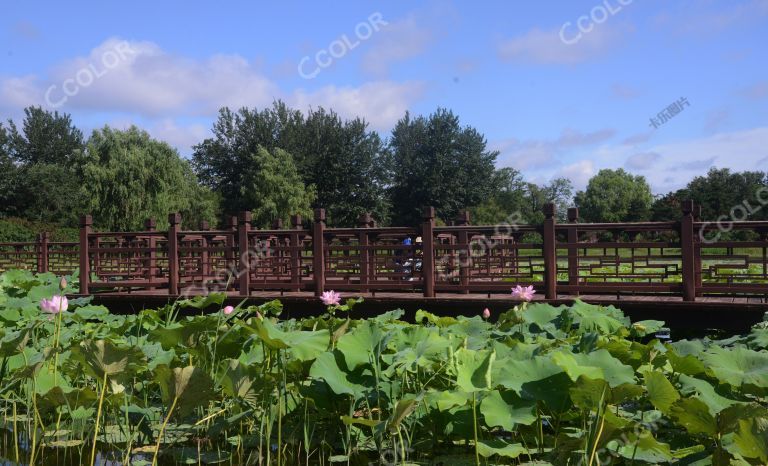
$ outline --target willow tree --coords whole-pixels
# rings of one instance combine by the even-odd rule
[[[311,206],[315,198],[315,190],[313,185],[305,186],[291,155],[279,148],[270,151],[260,146],[255,153],[251,155],[250,162],[242,176],[240,186],[241,191],[240,195],[246,206],[252,213],[254,226],[267,227],[276,219],[283,220],[287,225],[290,215],[299,214],[307,219],[311,214]]]
[[[167,215],[171,212],[181,212],[185,223],[193,228],[199,220],[216,221],[216,203],[214,195],[206,188],[201,187],[187,160],[183,159],[176,150],[166,143],[152,139],[149,134],[135,127],[122,131],[105,127],[93,132],[78,163],[82,185],[88,209],[93,214],[96,227],[112,230],[133,230],[141,228],[145,218],[152,217],[157,219],[159,228],[167,228]]]

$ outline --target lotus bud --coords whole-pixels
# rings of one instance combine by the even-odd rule
[[[59,286],[62,291],[66,289],[67,285],[67,282],[65,278],[63,277],[60,279]]]

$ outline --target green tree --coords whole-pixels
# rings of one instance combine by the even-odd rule
[[[244,198],[241,189],[244,175],[249,169],[253,155],[262,147],[271,153],[278,148],[290,153],[304,184],[315,186],[317,196],[313,206],[326,208],[329,224],[339,226],[352,226],[360,212],[371,212],[379,221],[387,219],[388,209],[384,189],[386,172],[383,164],[386,148],[377,134],[369,129],[362,119],[344,121],[334,112],[319,108],[308,112],[306,116],[278,101],[270,108],[260,110],[243,108],[235,112],[227,108],[221,109],[213,128],[213,136],[194,147],[193,164],[203,184],[220,193],[226,213],[232,213],[247,209],[250,201]]]
[[[563,222],[567,220],[567,209],[573,205],[573,186],[570,180],[566,178],[555,178],[548,183],[540,186],[532,183],[527,184],[526,196],[522,211],[523,217],[528,223],[535,224],[541,224],[544,220],[544,206],[548,203],[554,203],[556,210],[556,217],[558,221]]]
[[[651,221],[670,221],[679,220],[682,214],[682,201],[686,199],[688,195],[684,190],[679,190],[675,192],[671,192],[665,195],[657,196],[654,201],[651,208]]]
[[[706,176],[695,177],[679,194],[702,206],[702,219],[707,220],[715,220],[722,215],[730,216],[733,209],[740,205],[745,209],[744,203],[754,208],[748,219],[753,220],[759,220],[768,219],[768,206],[756,210],[761,204],[757,198],[759,189],[768,187],[768,176],[765,172],[755,171],[732,172],[727,168],[711,168]],[[736,215],[741,219],[744,214],[740,208]]]
[[[304,125],[303,136],[305,147],[298,159],[298,164],[303,167],[303,176],[305,183],[313,185],[317,188],[317,199],[314,206],[325,207],[329,224],[340,226],[355,226],[359,215],[369,211],[378,222],[386,223],[389,216],[389,205],[385,193],[386,167],[386,149],[378,134],[368,129],[367,123],[360,118],[344,121],[334,112],[320,108],[308,112]]]
[[[426,206],[435,206],[438,217],[448,221],[462,209],[479,204],[492,193],[491,179],[494,173],[494,164],[499,152],[487,150],[485,137],[472,127],[461,127],[458,116],[446,109],[438,108],[436,112],[427,117],[412,118],[408,112],[394,127],[390,143],[391,156],[390,167],[392,179],[391,198],[393,209],[393,223],[407,225],[418,224],[421,220],[421,209]]]
[[[82,200],[78,193],[80,184],[74,173],[74,161],[82,149],[83,143],[82,133],[73,125],[69,115],[46,111],[39,107],[27,107],[20,132],[14,122],[9,120],[7,129],[0,124],[0,198],[3,202],[2,214],[16,216],[36,221],[54,222],[70,226],[75,225],[78,213],[82,206]]]
[[[0,123],[0,216],[9,214],[12,209],[12,199],[15,186],[15,178],[16,167],[11,156],[11,151],[9,146],[10,142],[10,136],[1,121]]]
[[[621,222],[642,221],[650,219],[650,211],[653,200],[649,185],[643,176],[634,176],[621,169],[613,170],[604,168],[591,178],[585,191],[579,191],[575,197],[575,202],[580,210],[580,217],[589,222]]]
[[[70,115],[47,111],[39,107],[29,107],[24,110],[25,114],[22,126],[22,132],[18,130],[15,124],[9,120],[9,145],[12,158],[22,165],[39,164],[69,165],[75,155],[83,146],[83,133],[73,125]]]
[[[306,218],[311,218],[312,212],[311,206],[315,196],[314,186],[305,186],[290,154],[283,150],[278,148],[270,152],[261,146],[251,157],[251,162],[244,174],[241,186],[241,195],[248,210],[252,212],[254,226],[268,228],[274,219],[282,219],[286,225],[291,214],[299,214]]]
[[[168,212],[181,212],[186,225],[193,227],[201,220],[215,221],[213,206],[194,205],[212,201],[206,189],[199,186],[196,177],[187,161],[181,158],[176,150],[165,143],[152,139],[146,132],[134,127],[122,132],[105,126],[102,130],[95,130],[88,141],[79,167],[82,189],[89,211],[93,214],[95,223],[98,227],[111,230],[132,230],[142,228],[144,220],[149,217],[156,217],[159,228],[166,228]],[[208,218],[194,218],[197,213]]]
[[[488,225],[508,222],[510,218],[519,218],[526,206],[527,184],[519,171],[511,167],[505,167],[495,171],[491,179],[491,195],[482,203],[470,209],[472,223],[479,225]]]

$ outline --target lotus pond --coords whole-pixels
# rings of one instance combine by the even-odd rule
[[[630,322],[618,309],[577,302],[571,307],[527,303],[485,320],[478,310],[467,310],[468,317],[440,317],[420,310],[414,323],[402,322],[403,312],[395,310],[371,319],[355,319],[355,299],[340,306],[318,306],[318,317],[282,320],[280,302],[203,314],[203,309],[221,309],[223,294],[185,300],[132,315],[115,315],[85,299],[69,300],[64,312],[50,312],[50,297],[74,291],[54,276],[12,270],[0,278],[0,464],[157,464],[360,465],[469,464],[604,465],[608,464],[757,465],[768,463],[768,328],[759,324],[750,333],[723,340],[708,339],[661,342],[654,337],[662,321]]]

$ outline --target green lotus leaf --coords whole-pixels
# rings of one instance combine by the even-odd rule
[[[768,418],[764,417],[756,417],[752,418],[738,419],[738,428],[733,438],[733,444],[729,447],[729,451],[737,453],[746,458],[752,458],[760,460],[764,464],[768,464]]]
[[[618,449],[618,453],[624,458],[636,461],[641,461],[653,464],[664,463],[670,462],[674,457],[669,445],[658,441],[651,432],[644,430],[638,434],[636,439],[623,445]]]
[[[559,366],[575,381],[583,375],[593,379],[605,379],[612,388],[622,384],[634,384],[635,380],[633,368],[622,363],[611,355],[606,349],[601,349],[587,354],[581,353],[571,353],[564,351],[559,351],[552,354],[552,360]]]
[[[276,325],[268,319],[253,319],[254,331],[262,340],[266,346],[274,350],[286,349],[297,359],[301,361],[307,361],[312,360],[328,349],[330,338],[330,332],[326,329],[311,331],[303,331],[295,330],[288,332],[282,330]]]
[[[109,377],[128,371],[133,371],[143,366],[144,360],[144,355],[139,348],[132,346],[126,346],[118,345],[109,340],[101,339],[103,340],[89,340],[82,343],[77,349],[77,356],[79,356],[84,360],[86,369],[97,379],[102,379],[105,375]]]
[[[715,415],[726,408],[738,403],[739,401],[730,399],[720,395],[710,383],[704,380],[681,374],[678,379],[681,385],[681,393],[687,396],[695,396],[704,402],[709,408],[711,414]]]
[[[358,367],[378,358],[383,351],[386,344],[386,336],[377,325],[370,321],[365,321],[343,336],[338,341],[337,348],[344,356],[347,366],[350,370],[354,370]]]
[[[763,349],[763,350],[768,349],[768,328],[753,328],[750,333],[747,339],[747,345],[752,349],[758,350]]]
[[[183,418],[198,406],[206,406],[213,395],[213,382],[206,372],[194,366],[188,366],[181,368],[170,368],[164,365],[159,365],[154,372],[156,381],[160,387],[164,404],[169,407],[175,400],[176,406],[176,413]]]
[[[423,397],[423,393],[416,396],[409,396],[398,401],[392,414],[386,425],[387,430],[390,432],[397,432],[401,423],[416,410]]]
[[[702,360],[708,368],[708,372],[719,380],[732,386],[740,388],[747,386],[758,387],[762,389],[768,388],[768,352],[759,352],[738,346],[731,349],[713,347],[701,355]]]
[[[494,456],[499,456],[507,458],[514,459],[524,454],[528,454],[528,449],[522,445],[517,443],[513,444],[504,442],[503,440],[491,440],[487,441],[479,441],[477,447],[478,453],[482,456],[486,458]]]
[[[663,373],[656,371],[646,371],[644,375],[645,386],[648,393],[648,397],[651,402],[656,408],[665,413],[669,413],[671,406],[680,399],[680,394],[664,375]]]
[[[464,391],[469,392],[486,390],[492,388],[491,373],[496,354],[494,351],[482,350],[477,351],[461,348],[455,353],[456,369],[457,373],[456,384],[458,388]]]
[[[335,352],[324,352],[317,357],[310,368],[309,376],[316,379],[320,379],[325,381],[334,393],[338,395],[344,394],[359,397],[365,390],[364,386],[351,382],[348,378],[346,373],[341,369],[337,361],[337,357],[343,359],[343,355],[337,351]]]
[[[711,436],[715,436],[717,432],[717,425],[715,417],[711,414],[707,405],[701,400],[695,397],[679,399],[670,409],[670,414],[674,420],[685,428],[689,432],[693,434],[703,434]]]
[[[512,391],[508,390],[501,392],[497,390],[493,390],[484,397],[480,405],[480,410],[485,420],[486,425],[490,427],[500,427],[507,431],[514,431],[516,424],[529,425],[534,423],[537,419],[535,412],[536,402],[529,400],[524,400]]]
[[[705,372],[706,370],[704,364],[695,356],[691,354],[687,354],[683,355],[679,354],[673,347],[666,355],[668,360],[674,371],[691,376],[696,376]]]

